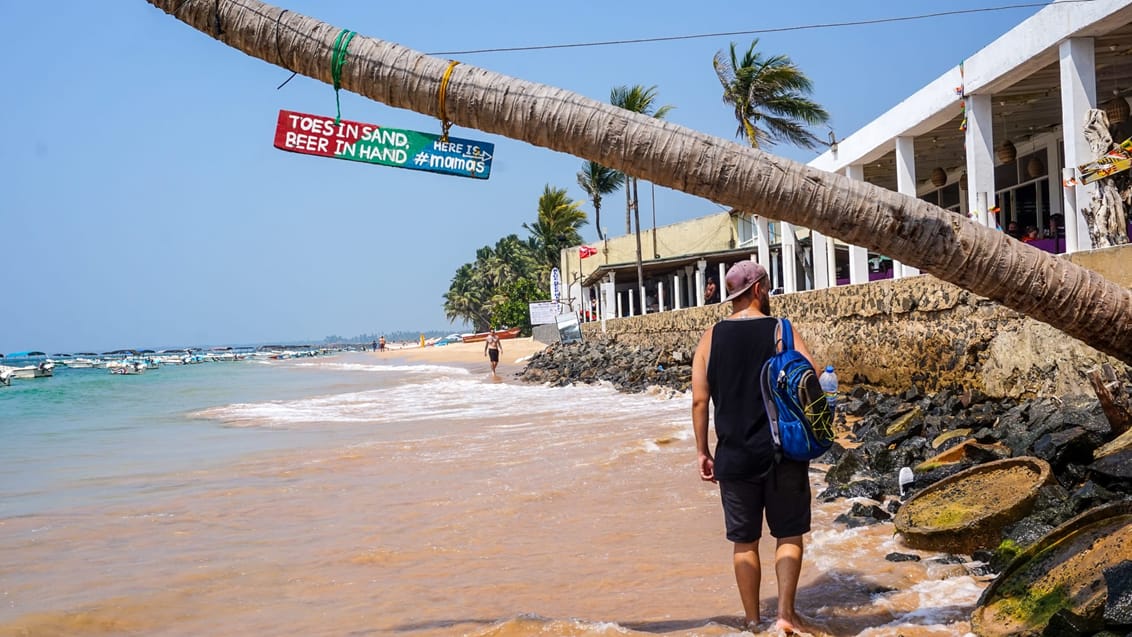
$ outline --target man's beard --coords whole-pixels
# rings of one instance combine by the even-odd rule
[[[770,308],[770,299],[769,292],[761,289],[757,299],[759,311],[766,316],[770,316],[771,309]]]

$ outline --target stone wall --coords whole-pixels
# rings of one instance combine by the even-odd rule
[[[790,318],[806,342],[819,365],[834,364],[842,381],[868,385],[887,391],[901,391],[914,382],[929,392],[954,387],[978,389],[992,396],[1017,398],[1045,395],[1089,394],[1093,391],[1083,373],[1101,362],[1109,362],[1119,371],[1124,365],[1053,328],[957,287],[927,275],[772,297],[772,313]],[[690,357],[703,330],[730,311],[729,303],[608,321],[605,336],[627,344],[660,346]],[[1123,285],[1132,285],[1132,246],[1072,255],[1074,261],[1097,270]],[[585,338],[601,338],[601,323],[583,325]]]

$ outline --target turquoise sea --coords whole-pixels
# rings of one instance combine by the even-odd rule
[[[413,364],[390,353],[167,367],[137,376],[116,376],[101,370],[58,369],[55,378],[16,381],[0,391],[0,635],[736,635],[740,602],[734,586],[716,487],[698,481],[687,396],[660,390],[627,396],[606,386],[550,387],[520,384],[508,375],[492,379],[485,364]],[[969,613],[985,583],[921,551],[923,562],[886,562],[884,555],[903,550],[888,524],[849,530],[833,522],[848,503],[815,504],[814,529],[809,538],[798,607],[835,635],[908,636],[964,634]],[[774,619],[774,569],[763,568],[764,617]],[[824,485],[817,467],[811,478],[816,494]],[[771,564],[773,548],[766,542],[764,564]]]

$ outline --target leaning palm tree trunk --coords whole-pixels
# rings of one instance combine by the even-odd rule
[[[461,64],[453,70],[446,92],[446,114],[456,124],[521,140],[597,162],[643,179],[740,209],[756,209],[763,215],[801,225],[886,255],[1058,328],[1127,363],[1132,363],[1132,292],[1089,270],[1016,241],[1001,233],[914,198],[837,175],[568,92]],[[328,83],[332,81],[331,55],[339,28],[253,0],[186,1],[182,0],[147,0],[199,30],[253,56]],[[342,87],[388,105],[438,117],[438,94],[449,61],[420,53],[397,44],[359,36],[352,39],[341,81]]]

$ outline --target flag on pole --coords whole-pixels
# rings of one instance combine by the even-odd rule
[[[579,258],[583,259],[597,254],[597,249],[586,245],[582,245],[579,249]]]

